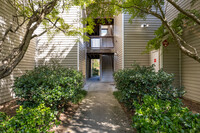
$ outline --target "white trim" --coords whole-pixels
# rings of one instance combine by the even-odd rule
[[[122,13],[122,69],[124,69],[124,13]]]
[[[102,75],[103,77],[102,68],[102,54],[100,54],[100,81],[102,81]]]
[[[77,48],[77,70],[79,71],[80,70],[79,65],[80,61],[79,63],[80,56],[79,58],[80,54],[79,51],[80,53],[80,47],[81,39],[79,35],[78,37],[78,41],[79,41],[77,45],[78,45]],[[80,12],[80,7],[79,5],[77,13],[78,15],[78,29],[80,29],[80,17],[83,17],[81,16],[83,14]],[[81,15],[80,14],[81,13]]]
[[[38,38],[36,38],[35,41],[35,54],[34,58],[35,62],[35,66],[33,67],[38,67],[38,41],[39,43]]]
[[[163,69],[163,57],[164,53],[163,49],[163,45],[161,45],[160,50],[160,69]]]
[[[179,76],[180,88],[182,85],[182,54],[180,50],[179,51]]]
[[[78,43],[78,47],[77,47],[77,70],[79,71],[79,52],[81,51],[79,49],[80,46],[79,46],[80,45],[80,42]],[[79,40],[80,41],[80,40]]]

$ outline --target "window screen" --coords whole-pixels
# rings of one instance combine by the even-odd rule
[[[91,47],[100,47],[100,44],[101,42],[99,38],[93,38],[95,39],[91,39]]]

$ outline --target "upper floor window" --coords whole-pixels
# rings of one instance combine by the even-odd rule
[[[95,48],[96,46],[96,48],[100,47],[101,43],[101,42],[100,38],[95,38],[91,39],[91,47]]]
[[[108,29],[101,29],[101,36],[106,36],[108,33]]]
[[[111,25],[101,25],[100,28],[100,36],[109,36],[113,35],[113,26]]]

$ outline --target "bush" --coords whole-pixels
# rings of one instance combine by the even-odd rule
[[[193,113],[188,111],[190,110],[187,108],[182,107],[182,102],[178,99],[175,100],[177,101],[173,101],[158,99],[152,96],[144,96],[144,100],[143,98],[144,103],[141,105],[139,103],[135,102],[134,104],[136,108],[136,112],[134,116],[133,117],[133,127],[137,129],[137,132],[141,132],[141,133],[145,132],[154,133],[152,132],[159,133],[163,132],[170,133],[195,133],[200,132],[200,115],[198,114],[191,114]]]
[[[148,94],[149,95],[154,95],[162,99],[169,99],[169,100],[177,97],[181,97],[184,93],[183,89],[176,88],[172,86],[174,79],[174,78],[173,74],[169,74],[161,70],[157,71],[159,72],[155,72],[155,70],[153,66],[144,66],[134,65],[132,69],[128,69],[117,71],[119,72],[114,73],[114,77],[116,84],[117,89],[121,92],[122,98],[122,102],[124,102],[129,108],[133,108],[132,102],[135,100],[139,102],[140,103],[142,103],[142,99],[144,95]]]
[[[83,86],[83,78],[82,73],[79,72],[73,69],[45,66],[41,66],[31,71],[29,71],[24,75],[18,78],[16,78],[14,85],[14,92],[17,97],[20,98],[20,104],[21,104],[25,107],[37,107],[37,106],[42,103],[46,105],[44,106],[50,107],[55,110],[61,109],[70,101],[75,102],[81,100],[76,98],[81,98],[82,98],[85,92],[84,93],[81,89]],[[80,97],[80,93],[83,95]]]
[[[45,107],[44,104],[42,104],[35,108],[28,108],[24,109],[21,105],[20,107],[17,111],[16,115],[11,118],[8,117],[4,114],[6,113],[0,113],[0,131],[4,133],[12,133],[16,132],[23,133],[39,133],[44,132],[42,133],[47,133],[50,128],[55,124],[60,124],[55,120],[55,116],[54,114],[49,107]]]
[[[122,95],[120,91],[114,91],[113,94],[118,101],[121,102],[123,101],[123,99]]]
[[[96,68],[92,68],[93,70],[93,74],[92,72],[93,75],[91,76],[98,76],[99,74],[99,70]]]

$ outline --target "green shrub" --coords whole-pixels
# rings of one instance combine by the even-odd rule
[[[113,94],[118,101],[121,102],[123,101],[122,98],[123,100],[122,96],[121,91],[114,91]]]
[[[143,98],[144,103],[141,105],[139,103],[135,102],[134,104],[136,108],[136,112],[134,116],[133,117],[133,127],[137,129],[137,132],[146,133],[195,133],[200,132],[200,115],[198,114],[192,114],[192,112],[190,112],[188,108],[186,108],[182,107],[182,102],[178,99],[175,101],[164,100],[158,99],[152,96],[144,96],[144,100]]]
[[[161,70],[157,71],[159,72],[155,72],[155,69],[151,66],[144,66],[134,65],[133,68],[129,69],[121,70],[115,73],[114,72],[114,77],[116,84],[117,89],[121,92],[122,96],[122,102],[124,102],[129,108],[133,108],[132,102],[135,100],[142,104],[142,99],[144,95],[148,94],[149,95],[154,95],[162,99],[172,99],[176,97],[181,97],[184,93],[183,89],[176,88],[172,85],[174,80],[174,78],[173,74],[169,74]]]
[[[98,76],[99,74],[99,70],[96,68],[92,68],[93,70],[93,74],[92,72],[93,76]]]
[[[4,118],[0,121],[0,131],[4,133],[39,133],[44,132],[42,133],[47,133],[50,128],[55,124],[60,124],[55,120],[55,116],[54,114],[49,107],[45,107],[44,104],[42,104],[35,108],[26,108],[24,109],[21,105],[20,107],[17,111],[16,115],[10,118],[7,117],[4,113],[0,113],[0,118]]]
[[[20,104],[24,106],[25,107],[35,107],[44,102],[45,106],[50,107],[55,110],[61,109],[70,101],[78,101],[77,96],[81,94],[78,93],[83,93],[83,90],[80,89],[83,87],[83,78],[82,73],[77,71],[74,69],[63,68],[57,67],[43,66],[41,66],[31,71],[29,71],[24,75],[18,78],[16,78],[14,85],[14,92],[17,97],[20,98]]]

